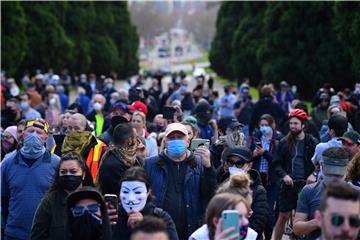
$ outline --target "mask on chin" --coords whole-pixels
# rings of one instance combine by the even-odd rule
[[[141,211],[145,207],[147,199],[147,190],[146,186],[144,182],[136,181],[123,181],[121,185],[120,194],[120,198],[122,206],[127,213],[131,212],[132,211]]]

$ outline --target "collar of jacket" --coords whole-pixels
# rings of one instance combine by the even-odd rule
[[[165,165],[167,160],[168,161],[173,161],[164,153],[166,152],[161,152],[159,155],[159,160],[157,160],[156,165],[160,167],[166,166]],[[188,150],[186,151],[190,152],[190,155],[187,156],[184,161],[188,164],[187,165],[191,167],[191,168],[195,168],[197,165],[194,154]]]

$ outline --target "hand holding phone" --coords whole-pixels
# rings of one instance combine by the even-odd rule
[[[106,204],[109,218],[111,225],[116,225],[118,217],[118,213],[119,203],[117,195],[113,194],[105,194],[104,197]]]
[[[238,211],[234,210],[225,210],[222,212],[222,216],[223,230],[224,231],[230,228],[233,228],[234,230],[227,234],[225,237],[232,237],[232,236],[237,234],[239,236],[240,228],[239,222],[240,220],[240,215]],[[234,239],[239,239],[239,237],[238,237],[236,238],[231,238]]]
[[[200,146],[206,146],[204,147],[209,148],[210,144],[210,141],[207,139],[193,139],[192,138],[190,147],[193,151],[194,150]]]

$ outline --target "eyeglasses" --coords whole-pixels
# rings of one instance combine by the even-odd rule
[[[345,219],[345,217],[341,215],[337,214],[333,214],[331,218],[331,222],[333,226],[339,227],[340,226],[344,223]],[[352,215],[348,217],[349,224],[352,228],[356,228],[360,226],[360,216],[358,215]]]
[[[238,168],[240,168],[244,166],[244,162],[240,161],[234,162],[236,161],[231,160],[227,160],[227,165],[230,167],[234,166],[234,165]]]
[[[74,207],[70,209],[74,217],[78,217],[81,216],[87,211],[92,214],[94,214],[100,210],[100,204],[90,204],[92,205],[84,206],[80,206]]]

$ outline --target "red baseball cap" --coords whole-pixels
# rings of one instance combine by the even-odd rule
[[[142,113],[147,114],[148,110],[146,105],[142,102],[140,101],[136,101],[134,102],[130,105],[128,105],[128,109],[130,110],[144,112]]]

